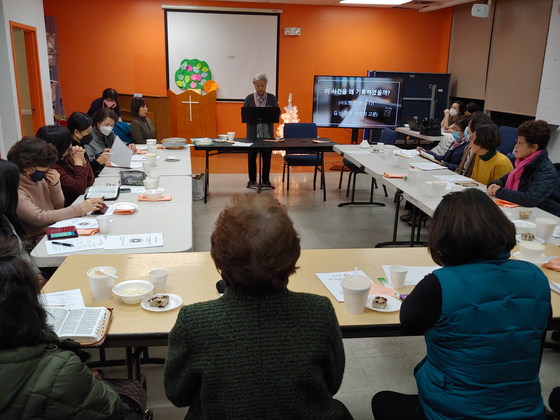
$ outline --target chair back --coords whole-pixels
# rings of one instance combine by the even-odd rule
[[[498,151],[505,155],[509,154],[513,151],[515,144],[517,140],[517,128],[508,126],[500,126],[498,130],[500,134],[501,138],[501,144],[497,148]]]
[[[391,129],[387,128],[385,128],[381,134],[380,139],[379,137],[379,142],[388,145],[394,145],[397,139],[398,133],[395,131]]]
[[[285,123],[284,126],[284,138],[317,138],[317,127],[315,123]]]

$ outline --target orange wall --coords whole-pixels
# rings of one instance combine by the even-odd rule
[[[303,5],[189,1],[166,0],[165,4],[195,5],[281,9],[280,26],[278,97],[281,107],[286,106],[289,93],[293,93],[293,105],[298,105],[300,121],[311,122],[313,75],[366,75],[367,70],[423,72],[446,72],[452,17],[452,8],[426,13],[410,10],[397,9]],[[119,92],[163,96],[167,95],[166,74],[164,12],[161,8],[161,0],[92,0],[86,1],[64,0],[44,0],[45,15],[56,17],[57,22],[60,81],[66,114],[78,110],[87,111],[92,100],[99,97],[105,87],[113,87]],[[235,131],[244,135],[245,129],[240,120],[240,104],[218,104],[216,114],[218,132]],[[319,129],[319,135],[341,142],[350,142],[350,129]],[[302,27],[302,35],[298,37],[283,36],[282,28],[286,26]]]

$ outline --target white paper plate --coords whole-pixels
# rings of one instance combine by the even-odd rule
[[[394,297],[386,295],[381,295],[374,295],[368,296],[366,303],[366,307],[371,310],[382,312],[392,312],[400,310],[402,302]],[[372,301],[375,296],[379,296],[387,298],[387,305],[385,309],[376,308],[372,307]]]
[[[160,293],[156,294],[150,295],[143,299],[141,303],[141,307],[148,311],[161,312],[169,311],[175,309],[183,304],[183,299],[179,296],[174,294],[164,293]],[[166,307],[162,308],[156,307],[150,307],[148,303],[149,299],[155,296],[159,296],[161,295],[165,295],[169,296],[169,303]]]
[[[169,156],[165,158],[165,161],[170,162],[175,162],[180,161],[180,158],[175,156]]]
[[[551,257],[548,257],[542,253],[539,259],[535,261],[522,257],[519,251],[513,253],[513,257],[519,260],[534,263],[532,264],[539,265],[539,266],[549,261]]]
[[[538,237],[533,237],[535,238],[531,241],[529,242],[534,242],[539,244],[543,244],[544,242],[544,240],[543,239]],[[520,242],[522,241],[521,236],[522,235],[516,235],[516,239],[519,243]]]
[[[138,207],[138,205],[130,202],[119,202],[114,205],[114,208],[120,210],[130,210],[137,209]]]

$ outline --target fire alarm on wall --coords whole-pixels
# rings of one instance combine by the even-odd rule
[[[471,14],[473,17],[486,18],[489,16],[489,6],[486,4],[474,4],[471,11]]]

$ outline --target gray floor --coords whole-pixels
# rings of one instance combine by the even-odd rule
[[[327,172],[327,201],[323,203],[321,190],[312,191],[312,173],[292,174],[289,194],[281,182],[281,174],[271,174],[271,182],[278,188],[262,192],[272,194],[287,206],[289,214],[302,238],[302,249],[330,248],[369,248],[379,242],[391,240],[394,211],[393,196],[385,198],[382,189],[375,190],[374,200],[386,203],[386,207],[357,206],[337,207],[338,202],[350,201],[345,196],[345,181],[342,190],[338,190],[339,173]],[[373,420],[370,403],[373,394],[382,390],[391,390],[408,393],[416,393],[416,385],[412,374],[414,366],[425,356],[425,345],[422,337],[345,339],[346,367],[342,386],[336,397],[346,405],[356,420],[363,419]],[[246,175],[212,175],[210,179],[210,195],[206,204],[201,201],[194,201],[193,208],[194,251],[210,251],[210,236],[214,222],[226,203],[236,194],[255,194],[255,190],[246,189]],[[163,370],[161,365],[143,366],[148,382],[149,403],[157,419],[182,419],[186,412],[185,408],[177,409],[167,401],[163,388]],[[560,353],[545,349],[541,369],[542,394],[546,401],[552,389],[560,383],[558,372],[560,364]],[[364,175],[358,176],[356,201],[369,201],[369,178]],[[411,232],[405,222],[399,222],[399,239],[406,240]],[[105,369],[109,377],[124,376],[124,368]],[[149,355],[165,357],[166,348],[152,348]],[[112,351],[122,357],[121,349]],[[425,230],[421,238],[425,240]]]

